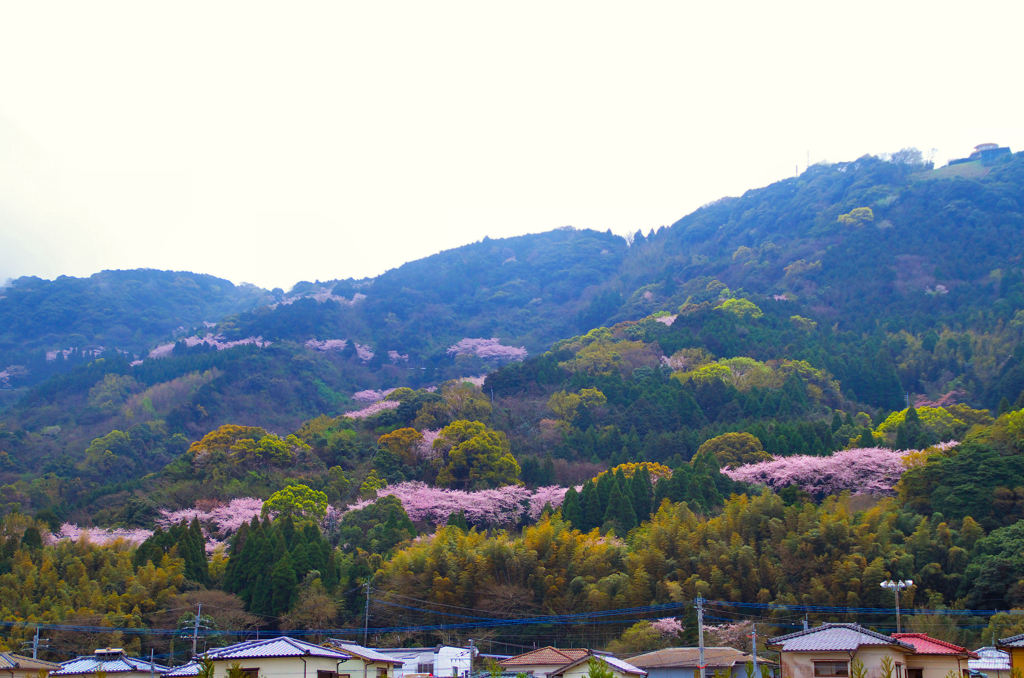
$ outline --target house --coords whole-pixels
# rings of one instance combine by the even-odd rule
[[[339,650],[351,656],[349,660],[339,664],[339,678],[394,678],[397,669],[403,665],[402,661],[361,645],[338,639],[330,639],[323,643],[325,647]]]
[[[975,650],[978,659],[968,659],[968,667],[970,671],[983,673],[989,678],[1010,678],[1010,654],[991,646],[987,646]]]
[[[647,671],[648,678],[699,678],[699,647],[676,647],[658,650],[631,657],[626,660],[631,664]],[[704,647],[704,661],[706,668],[706,676],[710,676],[714,673],[725,673],[731,678],[746,678],[746,664],[753,661],[751,654],[729,647]],[[758,665],[768,667],[769,675],[778,675],[778,663],[758,657]],[[760,677],[760,668],[756,676]]]
[[[590,670],[590,662],[593,660],[604,664],[616,678],[642,678],[646,677],[646,672],[627,662],[610,655],[602,654],[593,654],[583,657],[549,674],[549,678],[588,678]]]
[[[200,655],[198,659],[210,659],[214,667],[214,678],[226,678],[229,668],[236,665],[243,670],[245,678],[338,678],[343,672],[339,667],[353,658],[348,653],[283,636],[269,639],[247,641],[221,648],[211,649]]]
[[[1024,633],[1013,636],[997,640],[996,645],[997,649],[1008,652],[1010,659],[1011,670],[1016,669],[1024,670]]]
[[[904,678],[902,668],[915,650],[911,644],[867,629],[853,623],[826,623],[817,627],[769,639],[766,645],[767,649],[778,651],[781,657],[781,673],[784,678],[849,678],[853,675],[851,664],[857,660],[865,667],[867,678],[883,678],[883,659],[888,656],[893,662],[892,678]]]
[[[435,676],[447,678],[454,676],[466,676],[470,673],[472,665],[473,649],[439,645],[431,648],[378,648],[374,651],[392,660],[398,662],[393,670],[393,678],[408,678],[412,676]]]
[[[48,673],[60,668],[59,664],[31,658],[16,654],[0,651],[0,676],[15,678],[38,678],[43,672]]]
[[[505,671],[526,674],[535,678],[578,678],[589,673],[589,660],[593,657],[606,664],[616,678],[634,678],[647,676],[644,670],[604,653],[598,653],[588,649],[580,648],[560,649],[548,646],[502,660],[498,663]]]
[[[952,671],[961,676],[969,672],[968,660],[979,658],[977,654],[962,647],[934,638],[922,633],[896,633],[891,636],[914,647],[914,654],[906,658],[905,678],[943,678]]]
[[[83,656],[61,663],[58,669],[50,672],[50,676],[70,677],[75,676],[86,676],[92,678],[100,672],[107,675],[116,674],[116,678],[151,678],[156,674],[162,674],[169,670],[166,666],[159,665],[145,660],[127,656],[121,648],[108,648],[96,649],[92,656]]]

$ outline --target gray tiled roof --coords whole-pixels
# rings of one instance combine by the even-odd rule
[[[349,654],[285,636],[276,638],[248,641],[221,648],[209,650],[202,655],[213,660],[224,660],[250,658],[289,657],[310,656],[325,657],[338,660],[345,660],[351,658]]]
[[[201,663],[194,661],[190,661],[190,662],[172,669],[163,674],[163,678],[185,678],[193,676],[197,676],[201,667]]]
[[[826,623],[814,628],[768,639],[767,646],[785,652],[840,651],[853,651],[862,646],[889,646],[902,648],[910,652],[915,651],[911,645],[854,624],[840,623]]]
[[[388,655],[371,648],[368,648],[357,644],[342,640],[334,639],[330,639],[325,643],[328,645],[365,660],[376,662],[385,662],[393,664],[401,664],[405,663],[401,659],[397,659],[392,655]]]
[[[972,659],[968,660],[968,667],[973,670],[982,671],[1004,671],[1009,672],[1011,668],[1009,654],[994,647],[988,646],[975,650],[979,657],[978,659]]]
[[[152,672],[161,674],[167,671],[168,667],[149,662],[141,659],[121,655],[109,658],[92,656],[83,656],[61,663],[61,668],[50,673],[51,676],[60,676],[86,674],[94,674],[100,671],[108,674],[113,673],[143,672],[148,673]]]
[[[996,642],[997,647],[1011,647],[1013,648],[1024,647],[1024,634],[1021,634],[1001,639]]]

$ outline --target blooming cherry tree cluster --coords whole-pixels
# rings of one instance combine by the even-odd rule
[[[182,340],[189,348],[201,345],[211,346],[218,351],[244,345],[254,345],[261,348],[269,345],[273,342],[265,340],[261,337],[247,337],[242,339],[229,341],[221,334],[208,333],[202,337],[194,336],[187,337]],[[161,358],[169,356],[175,347],[175,341],[159,345],[148,353],[148,358]]]
[[[366,298],[366,295],[361,293],[355,293],[351,300],[342,296],[336,295],[326,288],[318,288],[316,291],[309,293],[288,297],[277,303],[270,305],[271,309],[281,306],[290,305],[302,299],[312,299],[320,303],[324,303],[328,301],[333,301],[345,306],[353,306],[360,301]]]
[[[420,432],[423,437],[418,444],[416,450],[417,457],[424,460],[434,459],[440,456],[440,450],[434,449],[433,444],[435,440],[439,437],[440,429],[425,429]]]
[[[815,496],[826,496],[848,490],[855,494],[892,494],[894,487],[905,469],[904,458],[907,452],[878,447],[847,449],[825,457],[797,455],[721,470],[733,480],[766,485],[774,489],[795,485]]]
[[[668,617],[655,620],[651,622],[651,628],[663,635],[673,637],[683,632],[683,624],[678,618],[672,617]]]
[[[397,401],[391,401],[383,400],[371,404],[359,410],[344,413],[344,416],[355,419],[362,418],[367,418],[385,410],[396,409],[402,404]]]
[[[527,354],[525,347],[515,347],[502,345],[498,338],[464,338],[447,349],[447,353],[454,356],[463,355],[471,355],[485,359],[522,360],[526,358]]]
[[[377,390],[369,389],[359,391],[353,394],[353,399],[359,402],[371,403],[381,401],[396,389]]]
[[[165,509],[159,510],[159,516],[155,521],[158,526],[166,528],[184,521],[188,522],[197,518],[207,535],[215,535],[223,539],[237,531],[242,524],[250,521],[253,517],[261,514],[263,500],[251,497],[234,498],[226,503],[219,503],[207,509],[197,507],[173,511]]]
[[[54,541],[60,541],[64,540],[77,541],[83,539],[94,544],[101,545],[111,544],[119,540],[137,545],[149,538],[154,533],[150,530],[140,529],[83,527],[69,523],[64,523],[58,531],[52,535]]]
[[[553,486],[539,488],[533,492],[523,487],[514,485],[472,492],[431,487],[421,482],[412,481],[390,486],[380,491],[379,495],[394,495],[400,501],[412,521],[427,522],[437,525],[445,523],[452,513],[463,512],[468,524],[480,526],[501,526],[514,525],[524,517],[538,518],[547,503],[556,508],[561,505],[567,488]],[[349,507],[349,511],[362,509],[374,502],[376,498],[360,502]]]
[[[345,349],[348,344],[348,340],[339,338],[320,340],[312,338],[306,341],[304,345],[308,348],[322,352],[333,351],[341,351]]]

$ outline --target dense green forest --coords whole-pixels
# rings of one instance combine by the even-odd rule
[[[717,601],[720,626],[753,619],[787,631],[797,607],[816,618],[891,625],[883,579],[910,578],[918,584],[904,595],[911,626],[961,644],[1024,630],[1018,616],[992,613],[1024,606],[1024,265],[1015,243],[1024,231],[1024,155],[959,173],[936,170],[908,153],[812,167],[797,177],[706,206],[669,227],[629,238],[575,229],[476,243],[406,265],[373,279],[301,283],[288,292],[241,287],[206,276],[152,271],[106,272],[88,279],[16,279],[0,291],[2,379],[0,417],[0,645],[14,649],[41,623],[52,625],[65,652],[113,642],[137,651],[174,652],[174,640],[153,630],[177,628],[198,603],[211,613],[209,643],[254,630],[360,629],[367,609],[377,642],[581,643],[629,652],[692,641],[694,597]],[[650,620],[670,616],[682,620],[682,636],[658,635]],[[525,616],[557,618],[531,625],[483,624]],[[601,625],[559,615],[607,615]]]

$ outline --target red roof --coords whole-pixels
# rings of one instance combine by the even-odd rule
[[[942,640],[934,638],[922,633],[893,633],[892,637],[913,646],[916,654],[939,655],[964,655],[969,658],[978,659],[977,654],[964,648]]]
[[[589,649],[574,648],[559,649],[549,646],[503,660],[499,664],[503,666],[545,665],[562,666],[574,662],[591,654]]]

